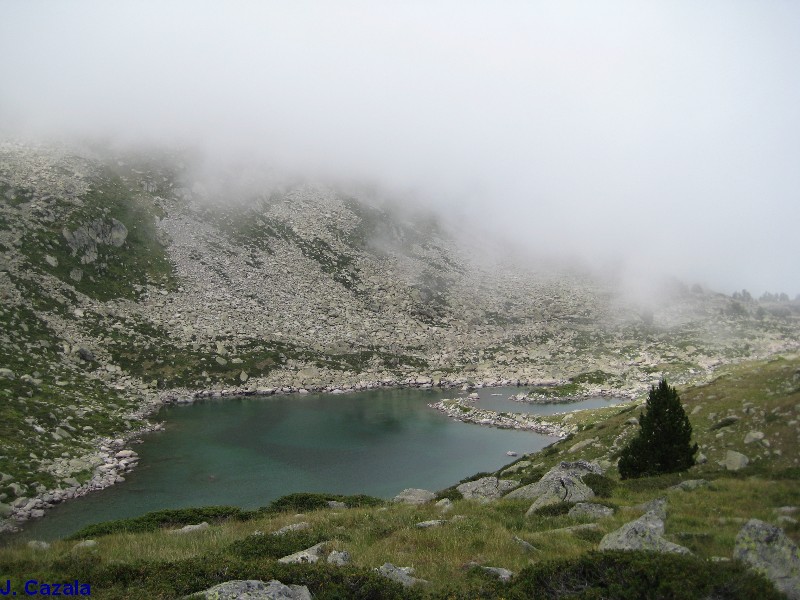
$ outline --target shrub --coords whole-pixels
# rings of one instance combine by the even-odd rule
[[[749,571],[739,562],[708,562],[692,556],[618,551],[614,552],[590,552],[576,559],[547,562],[524,568],[501,595],[506,598],[558,598],[585,599],[614,598],[620,600],[671,598],[677,600],[689,600],[711,598],[738,600],[747,600],[753,598],[776,600],[782,597],[768,581],[758,574]]]
[[[677,392],[663,378],[658,386],[651,386],[645,413],[640,416],[640,433],[622,450],[618,466],[620,474],[623,479],[683,471],[694,465],[694,457],[698,449],[697,444],[691,445],[692,429]]]
[[[227,506],[213,506],[207,507],[176,509],[171,509],[151,512],[136,518],[116,520],[93,524],[79,530],[66,538],[68,540],[84,539],[119,533],[136,533],[154,531],[166,527],[174,527],[203,522],[219,522],[227,520],[245,521],[253,517],[255,513],[237,507]]]
[[[328,508],[328,501],[336,501],[345,503],[349,507],[360,507],[381,506],[386,502],[382,499],[366,495],[346,495],[311,493],[293,493],[279,498],[273,501],[266,507],[258,510],[263,513],[271,513],[291,511],[296,512],[305,512]]]

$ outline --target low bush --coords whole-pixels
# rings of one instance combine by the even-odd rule
[[[328,501],[342,502],[350,508],[380,506],[386,503],[382,499],[366,495],[346,495],[311,493],[293,493],[279,498],[273,501],[267,506],[259,510],[260,513],[273,513],[290,511],[297,512],[304,512],[328,508]]]
[[[154,531],[167,527],[174,527],[200,523],[204,521],[216,523],[227,520],[235,520],[242,521],[250,519],[256,516],[254,512],[231,506],[213,506],[207,507],[162,510],[148,513],[139,517],[104,522],[91,525],[81,529],[66,538],[68,540],[84,539],[119,533],[136,533]]]
[[[690,600],[709,598],[735,600],[761,599],[766,600],[777,600],[782,597],[766,579],[750,571],[739,562],[709,562],[692,556],[620,551],[616,552],[590,552],[575,560],[546,562],[524,568],[501,595],[507,599],[536,598],[552,598],[589,599],[612,598],[619,600],[661,599]]]

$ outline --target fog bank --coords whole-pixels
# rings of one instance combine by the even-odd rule
[[[0,135],[100,138],[120,144],[158,143],[200,148],[208,165],[245,159],[292,173],[369,182],[413,196],[469,228],[479,227],[525,246],[533,253],[577,258],[596,266],[636,273],[672,275],[728,292],[745,287],[756,295],[764,291],[800,293],[795,234],[800,218],[800,68],[800,4],[780,1],[566,2],[409,2],[402,5],[362,2],[56,2],[7,0],[0,5]]]

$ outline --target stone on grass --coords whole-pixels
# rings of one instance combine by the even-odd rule
[[[745,444],[749,444],[754,442],[763,440],[765,436],[764,432],[756,431],[751,431],[746,434],[744,441]]]
[[[787,595],[791,600],[800,600],[800,558],[797,545],[780,528],[756,519],[751,519],[744,526],[736,537],[733,558],[743,561],[767,577],[775,586],[779,590]]]
[[[325,546],[330,542],[321,542],[309,548],[278,559],[278,562],[286,564],[310,564],[317,563],[322,557]]]
[[[485,503],[498,499],[519,485],[518,481],[510,480],[500,480],[496,477],[491,476],[464,483],[457,486],[456,488],[462,495],[465,499],[474,500]]]
[[[208,600],[311,600],[312,596],[306,586],[292,585],[285,585],[275,579],[266,583],[259,580],[232,580],[214,586],[198,593]]]
[[[602,474],[602,470],[599,465],[582,460],[572,462],[563,462],[546,473],[539,481],[516,489],[507,494],[505,498],[514,499],[536,499],[544,493],[552,481],[563,482],[567,485],[574,481],[582,481],[582,477],[590,473]]]
[[[664,532],[664,522],[655,511],[651,511],[639,518],[624,525],[620,528],[605,535],[599,545],[599,550],[617,550],[636,551],[640,550],[667,553],[691,554],[690,550],[682,546],[668,541],[662,537]]]
[[[705,487],[709,485],[708,481],[704,479],[695,479],[691,480],[686,480],[668,489],[672,490],[693,491],[701,487]]]
[[[593,519],[597,519],[609,517],[614,514],[614,510],[604,505],[592,503],[579,502],[572,507],[568,513],[568,517],[587,517]]]
[[[290,524],[283,527],[271,533],[271,535],[276,536],[281,536],[286,534],[286,533],[308,529],[311,525],[307,522],[297,522],[299,523]]]
[[[453,504],[451,500],[447,498],[443,498],[435,503],[435,505],[443,514],[448,512],[453,509]]]
[[[438,527],[445,524],[448,521],[440,519],[430,520],[417,523],[415,527],[424,529],[429,528]]]
[[[183,534],[192,533],[197,531],[201,531],[209,528],[209,523],[204,521],[198,524],[193,524],[187,525],[179,529],[171,530],[168,533],[181,535]]]
[[[731,450],[727,450],[726,453],[725,460],[720,464],[723,466],[729,471],[737,471],[746,467],[749,462],[749,458],[744,454]]]
[[[352,559],[350,553],[346,551],[333,551],[327,556],[326,562],[337,566],[343,566],[351,563]]]
[[[35,550],[46,550],[50,548],[50,544],[48,542],[36,540],[32,540],[27,543],[28,547]]]
[[[507,569],[498,567],[484,566],[479,567],[485,572],[495,576],[502,581],[506,582],[510,581],[514,574],[513,572]]]
[[[397,582],[406,587],[410,587],[416,585],[429,583],[428,581],[413,577],[414,569],[410,567],[397,567],[390,563],[387,563],[376,569],[379,574],[389,579]]]
[[[98,543],[94,540],[88,539],[90,540],[85,540],[77,543],[73,546],[72,550],[78,550],[91,549],[97,547]]]
[[[427,490],[415,488],[407,488],[394,497],[392,501],[402,503],[418,505],[426,503],[435,500],[435,494],[432,492]]]

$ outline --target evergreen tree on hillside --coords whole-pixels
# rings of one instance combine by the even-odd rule
[[[663,378],[657,387],[653,385],[650,390],[645,413],[640,416],[640,432],[622,451],[618,465],[622,479],[634,478],[676,472],[686,470],[695,464],[694,457],[698,449],[697,444],[691,444],[692,429],[675,388],[668,385]]]

